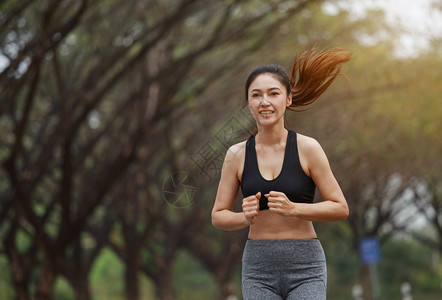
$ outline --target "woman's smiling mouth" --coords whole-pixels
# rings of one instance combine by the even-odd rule
[[[274,112],[270,110],[262,110],[264,111],[260,111],[259,114],[271,114]]]

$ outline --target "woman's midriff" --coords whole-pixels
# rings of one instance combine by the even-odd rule
[[[317,238],[312,222],[293,217],[287,217],[276,214],[268,210],[259,211],[259,212],[255,223],[250,226],[248,238],[254,240],[302,239],[308,239]]]

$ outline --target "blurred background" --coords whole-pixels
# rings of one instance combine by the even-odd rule
[[[350,206],[350,216],[346,222],[315,224],[328,258],[328,299],[441,299],[442,295],[442,121],[442,6],[440,0],[394,1],[301,0],[297,1],[219,0],[4,0],[0,2],[0,288],[0,299],[241,299],[241,255],[248,231],[225,232],[212,228],[210,216],[226,149],[231,145],[248,138],[254,125],[245,105],[243,86],[247,76],[255,66],[275,62],[290,71],[295,57],[316,44],[318,49],[343,48],[352,52],[354,58],[342,68],[348,79],[340,76],[319,102],[305,112],[286,112],[286,127],[317,139],[323,147]]]

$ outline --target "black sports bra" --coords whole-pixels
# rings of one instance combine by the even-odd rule
[[[312,203],[315,193],[316,186],[314,182],[310,177],[306,175],[301,166],[299,158],[297,143],[297,136],[294,131],[288,130],[287,139],[284,156],[283,165],[279,175],[274,180],[267,180],[263,178],[259,170],[255,146],[255,136],[253,135],[247,140],[246,145],[244,167],[241,182],[241,189],[244,198],[261,191],[260,206],[260,210],[268,209],[268,200],[264,195],[272,191],[276,191],[283,192],[292,202],[305,203]]]

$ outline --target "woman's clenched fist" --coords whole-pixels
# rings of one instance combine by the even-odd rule
[[[242,207],[245,218],[246,218],[249,225],[254,224],[256,220],[257,214],[258,216],[259,206],[259,200],[261,196],[261,192],[259,192],[254,195],[249,196],[243,199]]]

